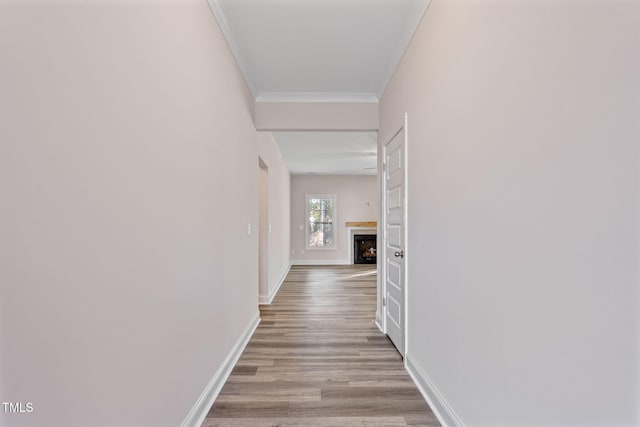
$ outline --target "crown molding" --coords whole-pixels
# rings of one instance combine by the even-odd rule
[[[378,103],[378,98],[375,93],[327,93],[323,92],[319,93],[307,92],[309,93],[297,92],[287,92],[283,93],[267,92],[260,92],[256,98],[256,102],[276,102],[281,103],[289,102],[312,103]]]
[[[380,100],[385,93],[386,89],[412,40],[414,35],[426,12],[431,4],[431,0],[414,0],[411,11],[409,14],[410,20],[407,24],[404,32],[394,52],[392,52],[392,56],[385,74],[378,91],[377,90],[376,95]]]
[[[240,50],[225,17],[224,12],[219,0],[208,0],[208,3],[217,22],[226,40],[231,53],[235,60],[253,97],[255,98],[257,92],[252,83],[250,74],[248,73],[249,69],[246,61],[242,55]]]

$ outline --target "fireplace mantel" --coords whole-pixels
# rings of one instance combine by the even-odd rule
[[[357,227],[376,228],[377,226],[377,222],[375,221],[347,221],[346,223],[346,227]]]

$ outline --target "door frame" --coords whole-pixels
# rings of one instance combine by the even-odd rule
[[[387,225],[386,176],[386,145],[401,132],[404,130],[404,139],[402,143],[404,151],[404,175],[403,180],[404,187],[403,210],[404,234],[404,278],[403,325],[404,345],[401,354],[406,364],[406,356],[409,347],[408,334],[408,307],[409,283],[407,276],[410,254],[407,250],[409,238],[408,227],[408,152],[408,113],[404,112],[402,126],[397,127],[383,139],[379,139],[380,143],[379,150],[382,154],[379,166],[379,188],[381,196],[381,220],[378,247],[382,249],[381,258],[382,262],[378,262],[378,307],[382,307],[382,312],[376,314],[376,324],[383,333],[387,334],[387,305],[382,302],[386,295],[386,261]]]
[[[269,213],[269,167],[260,155],[258,157],[258,228],[257,226],[258,236],[258,304],[263,304],[265,299],[268,299],[269,291],[269,231],[270,224]]]

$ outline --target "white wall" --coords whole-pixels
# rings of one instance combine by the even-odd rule
[[[251,118],[252,100],[205,0],[158,1],[2,2],[0,6],[0,268],[2,401],[33,402],[33,413],[10,416],[0,412],[0,425],[122,425],[179,426],[235,343],[258,314],[257,259],[257,234],[247,235],[247,223],[257,224],[257,137]]]
[[[271,227],[268,237],[268,288],[265,293],[260,295],[261,304],[267,302],[272,298],[284,279],[290,266],[290,190],[291,186],[289,172],[275,140],[271,132],[258,132],[260,156],[268,167],[268,221]]]
[[[346,221],[377,221],[379,199],[376,176],[349,176],[293,175],[291,179],[291,237],[292,263],[296,264],[313,263],[336,264],[351,264],[353,260],[349,256],[349,248],[352,242],[346,226]],[[305,250],[306,237],[305,229],[300,230],[300,225],[306,226],[305,218],[306,214],[306,194],[336,194],[337,215],[335,220],[336,228],[336,242],[337,246],[335,250]]]
[[[639,167],[640,56],[638,52],[640,3],[623,1],[547,2],[520,0],[485,2],[466,0],[433,0],[381,102],[381,142],[409,113],[409,202],[408,211],[409,361],[421,369],[466,426],[595,426],[638,425],[638,336],[638,283]]]

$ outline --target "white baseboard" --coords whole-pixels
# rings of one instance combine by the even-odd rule
[[[405,368],[438,419],[443,427],[464,427],[464,423],[447,402],[426,374],[410,355],[406,353],[405,358]]]
[[[203,391],[199,398],[182,423],[180,427],[199,427],[202,423],[238,360],[243,351],[256,329],[260,321],[259,313],[258,311],[251,322],[235,344],[221,365]]]
[[[282,284],[285,280],[291,268],[291,264],[289,264],[289,266],[285,269],[284,273],[280,278],[277,284],[274,288],[269,295],[260,295],[259,298],[259,303],[262,304],[271,304],[274,298]]]
[[[375,318],[375,323],[379,330],[383,333],[385,333],[383,326],[382,317],[380,312],[378,311],[376,311]]]
[[[350,261],[344,260],[320,260],[302,259],[297,260],[292,260],[291,263],[293,265],[351,265]]]

